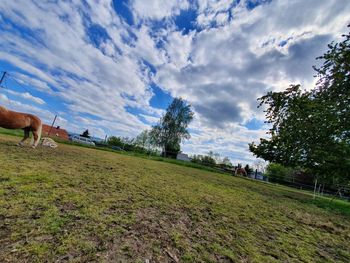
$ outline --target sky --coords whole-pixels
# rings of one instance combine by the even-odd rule
[[[182,97],[191,105],[195,113],[194,121],[190,125],[191,139],[182,143],[182,151],[191,154],[204,154],[213,151],[230,158],[233,163],[253,163],[255,159],[248,149],[248,143],[266,136],[267,126],[264,122],[264,112],[257,108],[257,98],[269,91],[283,90],[291,84],[301,84],[304,89],[311,89],[315,83],[313,66],[322,62],[314,60],[327,50],[327,43],[341,40],[341,35],[347,32],[347,25],[350,21],[350,1],[340,0],[239,0],[233,1],[195,0],[84,0],[58,1],[4,0],[0,2],[0,71],[9,72],[0,90],[0,104],[11,109],[36,114],[49,124],[57,114],[57,124],[71,132],[81,133],[87,128],[93,136],[103,138],[110,135],[133,137],[157,123],[174,97]]]

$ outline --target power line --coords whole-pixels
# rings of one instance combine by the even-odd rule
[[[27,92],[31,95],[32,95],[30,91],[22,84],[24,83],[20,83],[12,74],[7,73],[8,76],[18,84],[18,86],[20,86],[23,90]],[[49,111],[50,110],[54,115],[58,115],[56,110],[49,106],[49,104],[45,103],[47,104],[45,104]]]
[[[20,83],[20,82],[16,80],[16,78],[11,75],[13,74],[8,74],[12,80],[13,80],[24,90],[30,94],[30,92],[27,88],[22,85],[22,83]]]
[[[8,89],[8,78],[5,76],[9,74],[5,71],[1,71],[3,72],[3,74],[1,78],[0,84],[4,84],[2,85],[0,85],[0,87],[6,90]],[[7,101],[9,106],[13,105],[12,104],[11,101],[8,96],[4,95],[4,96]]]
[[[0,87],[1,85],[4,80],[7,73],[5,70],[2,74],[2,76],[0,80]]]

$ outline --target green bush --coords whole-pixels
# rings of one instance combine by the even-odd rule
[[[281,164],[275,163],[271,163],[267,166],[266,171],[266,175],[270,180],[271,181],[290,181],[290,180],[293,176],[294,170],[291,168],[282,166]]]

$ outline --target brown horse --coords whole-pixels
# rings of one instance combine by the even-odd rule
[[[240,164],[239,164],[237,168],[235,170],[235,175],[240,175],[247,176],[247,171],[243,168],[242,168]]]
[[[41,138],[42,126],[42,122],[38,117],[31,114],[16,112],[9,110],[4,107],[0,106],[0,127],[8,129],[24,129],[24,138],[17,145],[22,146],[25,140],[29,138],[29,133],[32,132],[34,140],[32,146],[34,149],[38,144]]]

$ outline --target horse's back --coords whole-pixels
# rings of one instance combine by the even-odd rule
[[[37,127],[41,125],[41,119],[36,116],[31,114],[16,112],[8,110],[4,111],[0,111],[0,127],[6,128],[9,129],[17,129],[32,128],[37,129]]]

